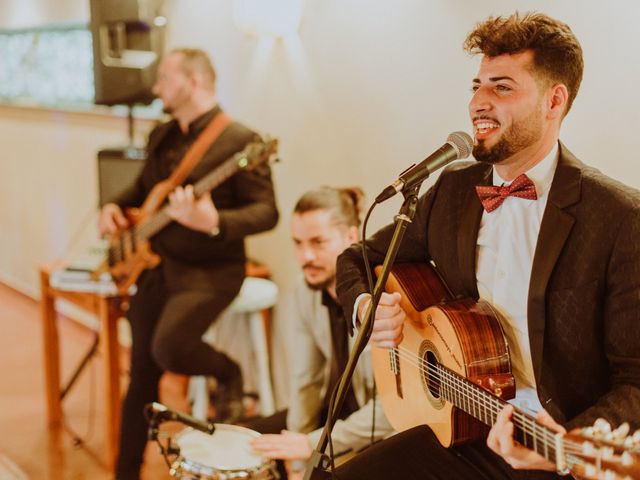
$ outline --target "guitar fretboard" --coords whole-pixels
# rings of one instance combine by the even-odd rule
[[[497,416],[507,403],[506,402],[441,364],[437,364],[437,367],[429,364],[429,370],[436,373],[429,375],[430,386],[440,393],[446,400],[486,425],[491,426],[496,422]],[[522,445],[535,451],[555,464],[557,451],[555,433],[539,423],[535,418],[515,408],[512,419],[516,429],[515,437]]]
[[[210,191],[232,176],[244,166],[246,159],[244,155],[238,154],[225,162],[209,174],[196,183],[194,187],[194,193],[197,198]],[[167,213],[168,206],[165,206],[147,221],[134,228],[134,235],[138,241],[147,240],[164,228],[172,220]]]

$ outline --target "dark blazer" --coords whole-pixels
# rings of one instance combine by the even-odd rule
[[[556,420],[570,428],[592,424],[596,418],[603,417],[616,424],[628,421],[637,429],[640,424],[640,192],[616,182],[582,163],[560,143],[559,160],[541,225],[533,263],[528,300],[529,339],[538,395],[542,404]],[[420,198],[416,217],[406,231],[397,262],[422,262],[432,259],[455,296],[478,298],[475,272],[477,235],[483,210],[473,187],[479,184],[490,184],[492,171],[488,164],[465,162],[446,169],[431,189]],[[348,319],[352,317],[355,298],[367,289],[360,249],[359,244],[347,250],[338,260],[338,293]],[[394,227],[387,226],[372,236],[369,250],[373,264],[381,264]]]
[[[227,282],[239,287],[243,277],[245,257],[244,236],[272,229],[278,221],[278,215],[269,165],[262,165],[251,171],[242,170],[214,189],[211,195],[220,215],[220,234],[213,238],[205,233],[195,231],[173,222],[151,239],[152,249],[162,257],[161,268],[170,287],[182,288],[207,287]],[[137,207],[141,205],[150,191],[157,182],[167,177],[168,173],[162,171],[157,158],[158,149],[162,147],[162,141],[171,129],[176,127],[176,121],[172,120],[157,127],[151,132],[147,148],[148,159],[141,173],[134,183],[114,201],[122,207]],[[183,184],[194,184],[256,138],[257,134],[238,122],[232,122],[210,147]],[[217,106],[208,117],[213,118],[220,110]]]

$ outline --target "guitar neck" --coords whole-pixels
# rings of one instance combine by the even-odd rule
[[[507,405],[505,401],[441,364],[437,364],[437,376],[440,383],[439,391],[444,398],[457,407],[488,426],[492,426],[496,421],[498,413]],[[558,444],[556,433],[541,424],[532,416],[518,409],[514,409],[512,418],[515,428],[515,439],[524,446],[535,451],[551,462],[556,463],[559,448],[564,446]]]
[[[238,158],[233,156],[194,185],[194,193],[196,198],[198,198],[214,189],[246,165],[243,161],[243,155]],[[157,233],[173,220],[167,213],[168,207],[165,206],[142,223],[134,228],[134,235],[138,241],[142,241],[147,240]]]

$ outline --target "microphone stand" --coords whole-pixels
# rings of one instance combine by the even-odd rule
[[[303,480],[323,480],[331,477],[329,470],[332,461],[325,452],[328,443],[329,433],[335,422],[344,402],[357,362],[369,339],[372,332],[374,315],[399,249],[403,237],[407,227],[411,223],[416,211],[420,182],[401,192],[405,199],[395,220],[395,230],[387,251],[384,262],[374,288],[371,301],[368,306],[358,332],[353,349],[350,353],[347,365],[338,385],[334,401],[333,410],[328,413],[327,419],[316,448],[309,459]]]

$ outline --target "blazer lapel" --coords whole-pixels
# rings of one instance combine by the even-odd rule
[[[487,185],[491,184],[492,174],[492,167],[485,170],[481,170],[479,176],[474,176],[471,180],[470,184],[465,188],[466,194],[463,204],[463,209],[460,216],[460,227],[457,242],[459,269],[465,291],[473,298],[478,298],[479,294],[477,289],[476,272],[476,257],[478,232],[483,212],[482,205],[476,193],[475,185]]]
[[[549,197],[542,220],[532,266],[528,300],[528,327],[533,367],[537,383],[540,383],[546,307],[545,294],[550,277],[575,221],[574,217],[564,211],[565,208],[578,202],[580,198],[581,180],[581,174],[578,162],[572,154],[560,142],[558,164],[550,190]]]

